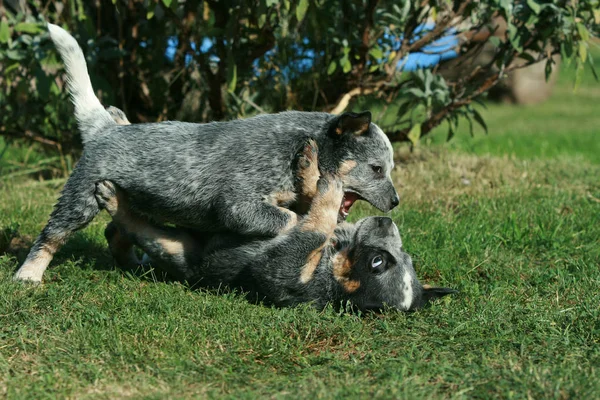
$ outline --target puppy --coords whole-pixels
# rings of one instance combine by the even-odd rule
[[[312,139],[317,143],[320,153],[318,169],[322,172],[340,174],[344,189],[344,199],[339,216],[344,219],[355,200],[364,199],[382,211],[389,211],[400,202],[389,175],[394,165],[391,144],[381,129],[371,122],[371,113],[333,115],[322,113],[292,112],[259,116],[243,120],[204,124],[176,122],[118,125],[95,96],[89,78],[83,54],[74,38],[57,25],[48,24],[50,35],[64,61],[73,102],[84,145],[84,152],[63,190],[48,223],[37,239],[24,263],[15,275],[16,279],[40,282],[44,272],[56,251],[73,232],[86,226],[100,212],[94,194],[96,181],[109,180],[126,193],[131,208],[138,213],[151,216],[157,220],[206,232],[233,232],[248,236],[273,237],[293,227],[299,218],[290,208],[297,200],[293,167],[295,157],[307,140]]]
[[[204,234],[184,228],[158,227],[130,210],[126,194],[108,180],[96,184],[96,198],[101,207],[107,210],[114,220],[105,232],[115,259],[125,268],[132,268],[130,254],[122,254],[119,244],[125,237],[146,252],[154,266],[176,279],[206,287],[219,287],[223,285],[239,288],[247,292],[250,299],[282,307],[308,302],[319,308],[330,303],[337,307],[347,304],[360,311],[381,310],[386,306],[405,311],[421,308],[430,300],[456,291],[446,288],[424,288],[417,279],[410,256],[402,250],[402,242],[396,225],[388,217],[367,217],[353,225],[348,223],[337,224],[338,214],[343,198],[343,182],[338,178],[331,175],[318,180],[308,214],[292,229],[272,239],[259,239],[233,234]],[[305,151],[308,160],[300,163],[301,169],[310,170],[313,156]]]

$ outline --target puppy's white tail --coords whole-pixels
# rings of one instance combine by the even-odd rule
[[[75,109],[75,116],[77,120],[84,144],[94,139],[96,134],[108,125],[115,125],[116,123],[102,105],[94,93],[90,79],[88,74],[86,62],[82,51],[77,42],[67,31],[56,25],[48,23],[48,28],[50,36],[62,58],[65,65],[67,81],[68,86]]]

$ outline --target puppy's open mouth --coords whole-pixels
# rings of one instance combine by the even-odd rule
[[[350,209],[355,202],[356,201],[363,198],[356,192],[348,192],[347,190],[344,194],[340,208],[338,218],[340,221],[344,221],[349,216]]]

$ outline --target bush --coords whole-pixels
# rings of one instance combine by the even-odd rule
[[[321,0],[187,1],[161,0],[156,3],[142,0],[99,2],[29,0],[25,2],[9,1],[0,6],[0,81],[4,89],[0,93],[1,134],[6,137],[23,137],[65,154],[77,150],[80,145],[61,76],[62,65],[46,35],[45,20],[61,24],[77,37],[87,57],[90,75],[101,101],[122,108],[133,122],[178,119],[193,121],[221,120],[289,109],[341,112],[357,97],[369,95],[400,105],[395,123],[387,130],[392,141],[415,141],[446,120],[451,138],[460,116],[485,125],[472,103],[496,85],[509,70],[541,62],[549,75],[556,54],[582,71],[584,63],[594,64],[588,52],[591,38],[599,32],[600,13],[597,1],[510,1],[502,0],[472,1],[345,1]],[[437,65],[415,69],[414,54],[443,59],[452,51],[467,60],[491,42],[494,50],[488,64],[468,69],[452,78],[440,74]],[[500,20],[506,30],[504,35],[494,35]]]

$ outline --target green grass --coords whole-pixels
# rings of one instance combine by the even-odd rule
[[[593,128],[599,122],[589,99],[600,97],[600,86],[584,85],[577,95],[563,79],[550,102],[534,107],[491,106],[487,112],[490,134],[471,140],[461,135],[448,144],[425,144],[413,155],[399,149],[400,168],[394,173],[403,202],[392,214],[402,233],[406,249],[414,258],[418,276],[425,283],[455,287],[461,292],[415,314],[389,312],[381,316],[356,317],[308,308],[276,309],[249,304],[236,293],[191,291],[180,284],[158,282],[150,275],[136,277],[113,268],[102,234],[107,219],[104,215],[78,234],[57,254],[40,287],[29,287],[14,283],[9,279],[45,222],[64,181],[0,180],[0,253],[14,235],[10,253],[0,255],[0,395],[12,398],[185,398],[208,397],[250,398],[344,398],[348,397],[403,398],[595,398],[600,392],[600,168]],[[362,205],[353,210],[352,219],[375,212]]]
[[[574,93],[572,75],[569,70],[563,70],[551,98],[542,104],[525,106],[519,105],[509,106],[489,103],[481,112],[488,126],[488,135],[478,126],[474,128],[474,138],[470,136],[467,122],[463,122],[455,139],[446,143],[447,127],[443,125],[435,131],[427,142],[445,146],[451,149],[460,149],[472,154],[513,155],[519,158],[555,158],[563,155],[572,156],[578,155],[594,163],[600,163],[600,142],[599,138],[600,114],[597,106],[600,102],[600,91],[598,85],[591,76],[586,74],[581,86]]]

